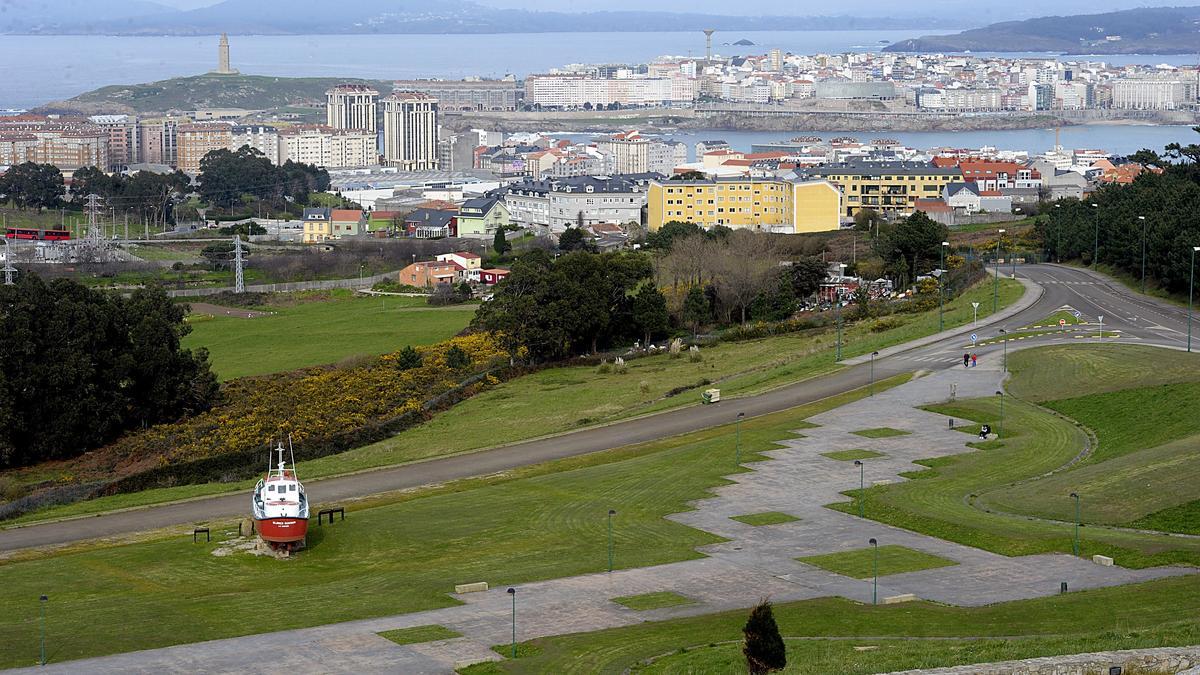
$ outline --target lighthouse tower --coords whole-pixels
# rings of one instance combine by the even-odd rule
[[[229,43],[227,35],[222,33],[219,44],[218,65],[218,69],[212,72],[216,74],[229,75],[238,74],[239,71],[230,67]]]

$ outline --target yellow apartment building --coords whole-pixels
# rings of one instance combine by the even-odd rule
[[[959,167],[939,167],[923,163],[881,162],[856,164],[834,164],[808,169],[799,169],[794,174],[798,180],[823,180],[835,184],[842,194],[840,216],[850,220],[860,209],[869,208],[893,218],[912,215],[917,199],[939,199],[945,187],[953,182],[963,181]]]
[[[775,178],[734,178],[687,181],[670,180],[650,183],[647,204],[647,228],[654,232],[668,221],[689,221],[708,229],[720,225],[736,229],[751,229],[782,233],[822,232],[838,229],[841,194],[835,186],[826,181],[809,181],[799,182]]]

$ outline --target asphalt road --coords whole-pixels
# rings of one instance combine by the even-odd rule
[[[872,365],[862,364],[752,397],[728,400],[711,406],[694,406],[609,425],[472,453],[306,483],[309,494],[319,496],[321,504],[332,504],[346,499],[493,473],[552,460],[668,437],[732,422],[739,411],[751,417],[787,409],[867,385],[872,378]],[[1019,266],[1016,273],[1040,285],[1045,291],[1032,306],[1005,319],[955,330],[953,335],[924,346],[903,349],[875,359],[873,377],[879,380],[898,373],[954,367],[960,363],[966,335],[974,331],[984,340],[997,335],[1000,328],[1014,328],[1030,324],[1067,305],[1090,317],[1105,315],[1105,330],[1120,330],[1126,336],[1149,343],[1178,347],[1185,345],[1186,310],[1137,295],[1089,271],[1051,265]],[[249,494],[234,494],[24,527],[0,530],[0,551],[81,541],[245,514],[249,513]],[[1052,341],[1055,336],[1021,341],[1021,349]],[[1000,345],[976,349],[983,359],[999,353]]]

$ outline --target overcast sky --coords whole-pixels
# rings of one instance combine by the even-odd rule
[[[650,4],[643,0],[573,0],[567,3],[560,0],[477,0],[480,4],[496,7],[557,11],[592,11],[622,9],[683,11],[724,14],[828,15],[832,14],[868,16],[920,15],[924,16],[950,14],[966,18],[965,24],[985,23],[974,19],[983,18],[990,20],[1058,14],[1092,13],[1143,6],[1189,5],[1195,3],[1185,0],[1080,0],[1011,0],[1001,3],[963,2],[959,0],[927,0],[921,3],[901,3],[894,0],[840,0],[836,2],[805,0],[758,0],[753,3],[731,3],[726,0],[662,0]],[[155,0],[161,4],[187,9],[214,4],[217,0]]]

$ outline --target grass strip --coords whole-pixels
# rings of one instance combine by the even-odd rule
[[[462,637],[462,634],[440,625],[433,624],[381,632],[377,634],[399,645],[412,644],[444,640]]]
[[[688,604],[694,604],[695,601],[685,596],[669,591],[662,591],[636,595],[612,598],[612,601],[633,610],[644,611]]]
[[[956,565],[956,562],[931,554],[898,545],[879,546],[877,553],[873,547],[842,552],[797,558],[799,562],[821,568],[841,575],[859,579],[872,578],[875,573],[876,552],[878,556],[878,576],[886,576],[908,572]]]

